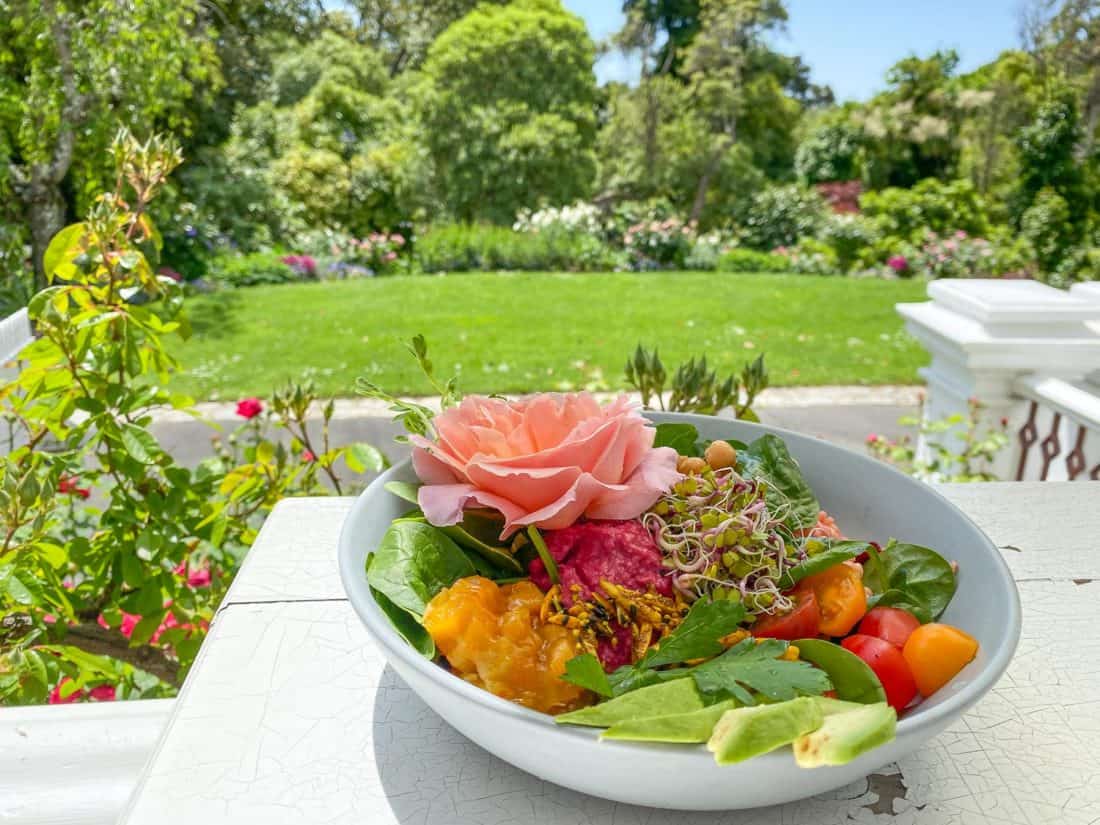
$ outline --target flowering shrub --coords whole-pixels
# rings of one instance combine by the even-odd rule
[[[904,417],[898,420],[902,426],[914,428],[924,437],[928,447],[928,456],[919,456],[911,436],[906,435],[897,440],[892,440],[876,434],[867,435],[866,444],[871,454],[920,480],[932,483],[997,481],[997,476],[991,472],[990,467],[998,455],[1008,446],[1007,419],[1003,418],[994,426],[982,428],[983,405],[976,399],[970,398],[966,415],[958,414],[930,422],[922,417]]]
[[[965,278],[988,277],[994,273],[994,249],[987,240],[970,236],[962,229],[944,237],[932,231],[926,231],[922,244],[911,257],[906,259],[907,269],[911,269],[914,274],[927,278]]]
[[[341,240],[334,240],[330,251],[335,259],[327,268],[330,276],[339,278],[386,275],[408,271],[411,261],[409,254],[410,239],[399,232],[375,232],[362,239],[348,238]]]
[[[0,460],[0,520],[5,527],[0,545],[0,704],[91,701],[172,695],[196,654],[211,618],[266,512],[283,496],[343,489],[333,469],[340,459],[352,472],[382,468],[385,459],[369,445],[329,446],[327,432],[332,405],[325,407],[319,444],[304,425],[313,396],[308,388],[292,387],[272,397],[266,417],[261,399],[242,399],[237,409],[243,420],[232,450],[222,449],[193,469],[178,465],[149,431],[153,410],[168,407],[195,413],[192,400],[163,389],[175,365],[162,340],[165,335],[187,333],[180,283],[157,274],[158,238],[147,207],[181,157],[174,146],[157,138],[141,145],[123,132],[112,146],[119,186],[96,201],[85,221],[63,229],[49,245],[43,261],[52,285],[33,297],[28,308],[40,337],[22,350],[20,373],[0,389],[0,412],[12,429],[14,448]],[[286,439],[268,437],[270,428],[285,430]]]
[[[242,255],[230,253],[218,255],[209,261],[207,275],[211,281],[221,286],[234,288],[297,282],[308,276],[302,263],[297,266],[291,266],[288,260],[297,260],[309,256],[286,256],[269,252]]]
[[[693,246],[695,238],[695,227],[674,217],[661,220],[647,220],[630,225],[622,236],[623,246],[630,258],[632,268],[641,270],[661,268],[677,268],[682,267]]]
[[[317,272],[317,267],[315,259],[309,255],[288,255],[281,258],[281,262],[289,267],[299,275],[304,278],[316,278]]]
[[[569,206],[545,208],[533,212],[526,210],[519,212],[512,228],[519,232],[538,232],[553,229],[562,229],[587,233],[599,238],[605,233],[605,222],[601,210],[593,204],[578,202]]]
[[[785,261],[785,271],[801,274],[820,275],[831,275],[836,274],[840,271],[836,254],[829,245],[811,238],[804,238],[795,245],[790,247],[778,247],[772,252]]]
[[[862,182],[858,180],[849,180],[818,183],[813,187],[835,214],[854,214],[860,212],[859,199],[863,190]]]

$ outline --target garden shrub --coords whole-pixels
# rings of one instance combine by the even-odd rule
[[[788,258],[783,255],[744,248],[734,248],[722,254],[717,263],[716,269],[721,272],[740,273],[754,273],[765,272],[782,273],[791,271],[791,264]]]
[[[673,269],[682,268],[693,247],[695,236],[694,228],[676,217],[669,217],[663,220],[653,219],[640,221],[627,227],[622,239],[623,246],[629,257],[632,268],[638,270],[658,269],[662,268]]]
[[[814,191],[794,185],[767,186],[753,197],[749,211],[738,220],[742,235],[742,242],[745,246],[761,250],[770,250],[780,246],[791,246],[801,238],[814,235],[826,217],[826,205],[820,196]]]
[[[847,181],[858,176],[858,156],[862,141],[861,131],[853,124],[842,121],[834,123],[822,123],[808,133],[797,147],[794,161],[796,174],[803,182],[809,184],[840,181]]]
[[[863,214],[872,219],[882,235],[918,242],[920,233],[929,230],[940,234],[962,230],[973,235],[983,235],[989,231],[988,205],[969,180],[961,179],[945,183],[933,178],[918,181],[911,189],[889,188],[865,193],[859,200]]]
[[[421,270],[427,273],[490,270],[535,270],[590,271],[623,268],[625,259],[596,238],[585,233],[554,230],[535,232],[520,232],[511,228],[473,224],[452,224],[433,228],[419,239],[416,248],[416,260]]]
[[[836,265],[843,272],[849,271],[861,259],[861,255],[879,240],[880,235],[873,221],[860,215],[835,214],[830,216],[824,221],[818,237],[833,251]]]
[[[719,232],[713,232],[706,235],[697,237],[684,261],[684,267],[689,270],[710,271],[717,269],[720,260],[724,252],[731,245]]]
[[[1021,216],[1021,237],[1030,243],[1036,255],[1036,260],[1044,273],[1054,273],[1062,262],[1073,242],[1076,231],[1072,224],[1069,206],[1066,200],[1052,188],[1048,187],[1040,191],[1032,204]]]
[[[837,275],[843,272],[839,264],[837,255],[833,248],[824,242],[813,238],[803,238],[795,245],[791,247],[779,247],[772,253],[786,259],[787,263],[787,270],[798,274],[819,275]]]
[[[208,265],[208,277],[213,281],[227,287],[246,287],[260,285],[296,282],[309,277],[311,268],[306,260],[295,261],[295,259],[313,259],[308,256],[289,256],[284,253],[272,252],[259,252],[240,255],[221,254],[212,259]],[[316,271],[315,260],[312,269]]]
[[[906,260],[914,274],[927,278],[973,278],[990,277],[996,274],[996,253],[988,240],[969,236],[966,232],[959,230],[954,233],[943,236],[931,231],[927,232],[921,244]]]

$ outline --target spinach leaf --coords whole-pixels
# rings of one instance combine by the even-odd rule
[[[396,605],[383,593],[371,587],[370,591],[376,603],[390,621],[395,630],[415,649],[427,658],[434,658],[436,650],[433,640],[430,635],[412,614]],[[369,577],[370,568],[375,556],[371,553],[366,559],[366,569]]]
[[[694,425],[687,423],[661,423],[656,426],[656,434],[653,447],[673,447],[681,456],[702,456],[702,450],[698,448],[699,434]]]
[[[767,434],[738,453],[738,466],[743,475],[764,479],[769,485],[767,497],[770,508],[786,507],[790,511],[784,522],[793,531],[811,527],[816,523],[821,508],[815,495],[805,480],[797,463],[790,455],[784,442],[775,435]]]
[[[856,557],[869,550],[871,546],[868,542],[824,539],[811,539],[807,544],[811,555],[804,561],[786,570],[780,578],[779,587],[783,590],[791,588],[801,580],[845,561]]]
[[[524,568],[508,549],[499,544],[498,538],[503,521],[499,518],[475,511],[466,512],[461,524],[440,528],[459,545],[475,553],[498,570],[490,570],[484,574],[495,579],[501,570],[511,575],[524,572]]]
[[[801,639],[792,643],[798,648],[801,659],[812,663],[826,672],[840,700],[865,704],[872,704],[886,701],[886,694],[880,681],[868,665],[856,655],[834,643],[819,639]]]
[[[943,613],[954,594],[957,586],[956,576],[949,562],[929,548],[907,543],[897,543],[892,540],[879,554],[872,547],[868,554],[875,559],[866,566],[871,575],[865,577],[865,582],[875,594],[868,601],[869,607],[877,605],[899,607],[912,613],[923,623],[934,621]]]
[[[802,695],[820,695],[832,688],[828,674],[804,661],[790,661],[777,658],[787,650],[788,642],[772,639],[760,641],[750,637],[737,644],[718,657],[695,668],[692,674],[696,686],[705,694],[730,694],[744,705],[754,705],[757,701],[750,691],[755,691],[772,700],[783,701]]]
[[[418,504],[418,492],[420,485],[412,483],[399,481],[390,481],[383,484],[385,489],[400,498],[413,504]]]
[[[370,586],[384,595],[395,605],[409,612],[419,621],[429,601],[441,590],[463,577],[475,575],[476,571],[472,563],[458,546],[440,530],[423,522],[411,520],[401,520],[393,523],[387,531],[367,568],[367,578]]]
[[[564,681],[592,691],[604,697],[613,697],[612,688],[602,665],[597,657],[590,653],[585,653],[574,657],[566,662],[565,672],[560,678]]]

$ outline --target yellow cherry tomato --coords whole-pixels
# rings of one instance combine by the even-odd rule
[[[920,626],[911,633],[903,648],[903,656],[911,670],[921,696],[928,697],[948,682],[964,668],[977,654],[979,642],[961,630],[947,624],[931,623]]]

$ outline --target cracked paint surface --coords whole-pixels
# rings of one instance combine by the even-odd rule
[[[1004,552],[1018,579],[1024,610],[1023,634],[1016,657],[996,688],[952,727],[904,759],[838,791],[782,806],[730,813],[671,812],[623,805],[583,795],[542,781],[486,753],[442,721],[387,666],[343,596],[334,568],[335,538],[345,511],[331,499],[280,505],[234,590],[216,619],[162,739],[123,820],[127,825],[361,823],[365,825],[752,825],[972,825],[1047,825],[1100,825],[1100,634],[1095,630],[1100,613],[1100,513],[1092,487],[1089,507],[1070,514],[1067,489],[1093,486],[1050,483],[1034,491],[1026,508],[1000,485],[945,488],[999,544],[1020,548]],[[293,570],[299,584],[279,584]]]

